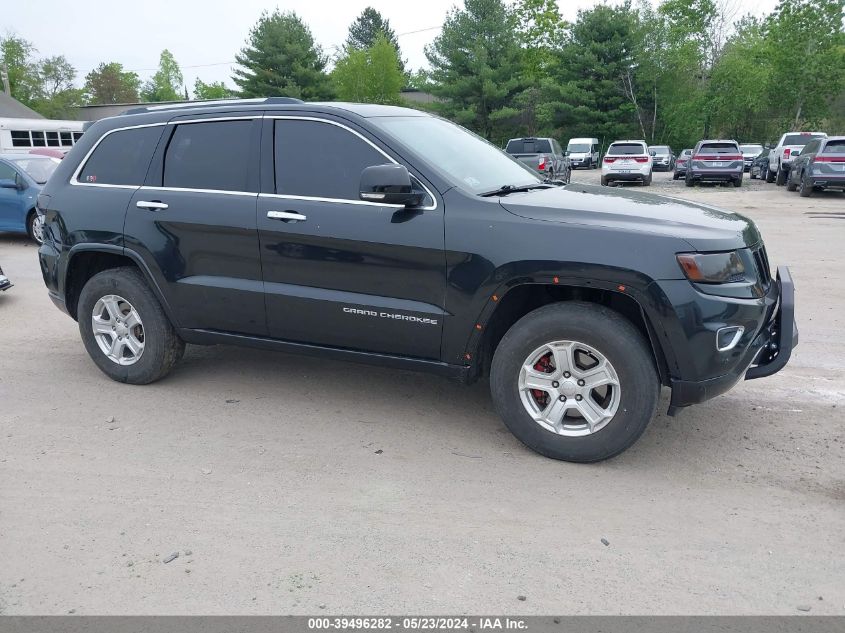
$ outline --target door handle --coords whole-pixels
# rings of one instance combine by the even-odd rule
[[[138,208],[146,209],[151,210],[164,210],[168,209],[168,204],[157,201],[137,201],[136,206]]]
[[[302,214],[290,211],[268,211],[267,216],[270,219],[281,220],[287,222],[306,221],[308,217]]]

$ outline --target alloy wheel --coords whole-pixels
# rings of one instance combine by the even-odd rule
[[[117,295],[107,295],[100,298],[94,306],[91,319],[92,329],[96,341],[101,351],[112,361],[120,365],[132,365],[138,361],[143,353],[145,344],[145,337],[143,324],[135,308],[124,298]]]

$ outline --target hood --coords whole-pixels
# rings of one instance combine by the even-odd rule
[[[612,229],[672,237],[685,241],[692,249],[702,251],[729,250],[757,244],[760,240],[759,232],[751,220],[739,214],[722,210],[712,206],[660,195],[588,185],[571,184],[566,186],[512,194],[501,197],[500,204],[509,212],[522,217],[558,223],[596,226]]]

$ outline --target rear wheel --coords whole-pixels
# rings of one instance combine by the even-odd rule
[[[788,175],[788,173],[779,163],[775,178],[775,184],[778,186],[782,186],[786,183],[786,179]]]
[[[491,370],[491,389],[494,405],[507,426],[516,437],[533,450],[552,458],[576,462],[592,462],[609,458],[625,450],[638,439],[654,416],[658,400],[660,383],[648,345],[638,330],[626,319],[614,311],[599,305],[577,302],[565,302],[546,306],[526,315],[509,330],[496,349]]]
[[[735,188],[740,188],[742,184],[743,177],[741,176],[732,181]]]
[[[786,185],[786,190],[792,192],[796,191],[798,187],[798,184],[794,182],[794,178],[795,174],[791,173],[787,176]]]
[[[765,167],[765,180],[767,183],[771,183],[775,182],[775,174],[770,168],[769,164],[767,163]]]
[[[692,187],[694,186],[694,182],[692,178],[691,178],[688,173],[685,178],[685,186],[688,187]]]
[[[806,174],[807,173],[802,173],[799,188],[799,195],[806,198],[812,196],[813,192],[813,188],[812,184]]]
[[[601,185],[604,186],[608,186],[609,182],[608,178],[606,176],[602,176],[601,179]]]
[[[99,369],[115,381],[133,384],[149,384],[167,375],[184,353],[185,344],[178,336],[154,294],[139,271],[131,266],[104,271],[92,277],[85,285],[79,297],[77,317],[81,336],[87,351]]]
[[[674,174],[673,172],[673,180],[677,180],[679,179],[679,175],[676,171]]]
[[[643,179],[642,184],[644,186],[650,186],[652,181],[652,173],[649,173],[647,177]]]

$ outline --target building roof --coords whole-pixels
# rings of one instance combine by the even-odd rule
[[[40,114],[26,106],[4,92],[0,91],[0,117],[35,119],[41,119],[45,118]]]

